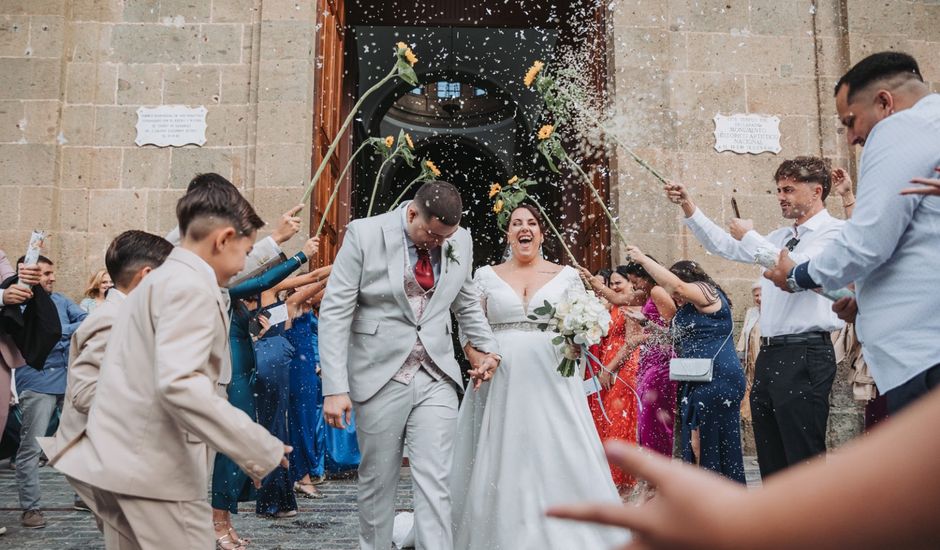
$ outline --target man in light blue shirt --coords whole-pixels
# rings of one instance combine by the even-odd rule
[[[41,371],[28,366],[16,369],[14,374],[22,417],[20,444],[16,457],[16,474],[20,505],[23,511],[21,522],[24,528],[40,528],[46,525],[40,506],[40,492],[38,469],[41,450],[36,438],[45,436],[47,428],[56,409],[61,409],[67,383],[67,373],[70,338],[87,314],[78,305],[60,293],[54,293],[55,273],[52,261],[41,255],[38,261],[40,269],[40,284],[50,296],[57,309],[61,326],[61,338],[49,354]]]
[[[899,194],[915,178],[930,177],[940,162],[940,94],[930,93],[913,58],[897,51],[873,54],[858,63],[841,78],[836,87],[836,107],[851,145],[865,145],[860,163],[857,208],[839,236],[814,258],[797,266],[783,251],[776,267],[765,274],[779,287],[792,291],[821,287],[835,290],[855,281],[858,298],[837,301],[833,308],[847,318],[858,310],[857,328],[865,356],[879,391],[887,397],[890,412],[896,411],[940,384],[940,296],[937,292],[937,275],[940,271],[940,197]]]

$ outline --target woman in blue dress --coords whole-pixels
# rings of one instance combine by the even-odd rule
[[[230,337],[232,372],[227,392],[229,402],[257,421],[253,383],[256,366],[254,350],[248,328],[251,315],[242,300],[251,297],[255,297],[283,280],[304,263],[317,251],[318,239],[310,239],[305,244],[302,251],[258,276],[246,280],[227,289],[231,299],[230,314]],[[213,471],[211,494],[211,505],[213,509],[213,523],[217,539],[217,548],[224,550],[234,550],[243,546],[248,541],[238,536],[231,523],[231,514],[237,514],[238,502],[254,501],[256,496],[252,481],[238,466],[222,453],[216,455]]]
[[[679,357],[713,359],[713,379],[709,382],[680,382],[678,397],[681,456],[685,461],[699,465],[740,483],[745,483],[744,468],[740,437],[740,405],[745,389],[744,375],[731,338],[733,327],[730,302],[721,287],[708,276],[696,262],[679,261],[668,270],[652,261],[635,247],[628,247],[627,254],[643,266],[657,282],[671,294],[680,307],[672,321]]]
[[[360,458],[353,421],[344,429],[332,429],[325,424],[322,412],[323,398],[318,368],[319,364],[318,345],[318,320],[312,309],[320,302],[330,267],[323,267],[309,274],[316,277],[314,282],[302,287],[287,299],[291,326],[284,334],[295,348],[295,353],[290,365],[290,384],[289,417],[290,440],[293,450],[289,458],[295,493],[305,498],[322,498],[323,494],[314,485],[322,481],[327,471],[333,472],[354,469],[358,466]]]
[[[289,378],[290,374],[289,366],[295,354],[295,349],[285,337],[283,324],[270,325],[264,316],[258,318],[263,326],[263,331],[255,343],[256,366],[255,392],[258,423],[264,426],[274,436],[285,442],[290,440],[288,425]],[[289,517],[297,514],[297,503],[292,490],[292,482],[289,469],[279,465],[275,470],[263,479],[261,487],[257,490],[256,513],[263,516],[280,517]],[[269,305],[263,300],[264,306]]]

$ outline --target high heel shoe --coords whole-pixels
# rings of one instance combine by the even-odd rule
[[[295,493],[303,498],[312,499],[322,499],[326,497],[313,483],[306,483],[299,481],[294,483],[293,489]]]

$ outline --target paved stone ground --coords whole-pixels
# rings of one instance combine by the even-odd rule
[[[358,523],[355,499],[356,478],[329,480],[318,487],[328,496],[321,500],[299,499],[299,515],[291,519],[272,520],[255,516],[253,505],[243,505],[235,522],[240,534],[251,537],[253,541],[251,548],[261,550],[293,550],[298,549],[347,550],[356,548]],[[44,466],[40,471],[45,516],[48,522],[47,528],[33,530],[23,529],[19,523],[19,509],[14,471],[9,469],[6,461],[0,461],[0,526],[7,526],[7,533],[0,537],[0,549],[102,550],[104,546],[91,514],[72,510],[72,493],[64,477],[52,469]],[[411,477],[404,467],[396,504],[398,510],[410,510],[412,505],[411,492]],[[749,485],[760,485],[759,477],[753,457],[746,457],[745,463]]]

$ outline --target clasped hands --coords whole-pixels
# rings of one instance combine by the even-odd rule
[[[494,354],[480,351],[467,344],[464,349],[472,368],[468,372],[473,382],[473,390],[478,389],[483,382],[491,379],[500,362],[500,357]]]

